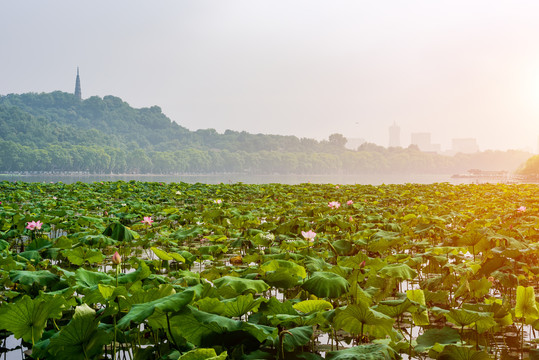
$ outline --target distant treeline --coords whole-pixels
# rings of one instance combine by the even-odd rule
[[[158,107],[135,109],[115,96],[93,97],[81,101],[71,94],[60,92],[0,96],[0,171],[29,171],[50,172],[79,171],[93,173],[154,173],[159,174],[245,172],[256,174],[311,174],[340,173],[345,174],[406,172],[411,173],[458,173],[472,168],[513,171],[530,157],[530,153],[519,151],[490,151],[473,154],[458,154],[452,157],[422,152],[413,146],[406,148],[386,148],[372,144],[365,144],[354,150],[345,149],[346,138],[339,134],[332,134],[326,142],[292,136],[253,134],[228,130],[221,134],[213,129],[190,131],[167,118]]]

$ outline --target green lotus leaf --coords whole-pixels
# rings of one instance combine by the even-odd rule
[[[518,286],[517,289],[516,299],[515,314],[516,317],[526,318],[527,323],[531,323],[539,317],[539,313],[535,299],[534,289],[533,286],[526,287]]]
[[[166,252],[156,247],[151,247],[150,249],[154,252],[157,257],[162,260],[167,261],[173,260],[173,258]]]
[[[417,310],[411,311],[413,323],[417,326],[429,325],[429,318],[427,310],[423,308],[426,306],[425,296],[422,289],[416,289],[414,290],[407,290],[406,294],[408,299],[414,303],[419,305]]]
[[[81,226],[89,226],[92,224],[101,224],[103,223],[103,219],[94,217],[86,216],[80,216],[77,221]]]
[[[293,308],[305,314],[308,314],[321,311],[325,311],[333,309],[332,304],[327,301],[323,300],[306,300],[300,302],[293,305]]]
[[[41,339],[42,334],[49,318],[59,319],[67,304],[61,295],[50,297],[39,297],[32,300],[28,295],[24,295],[21,299],[14,303],[9,304],[5,303],[0,308],[0,329],[4,329],[12,332],[16,338],[22,338],[24,341],[34,343]]]
[[[199,348],[187,352],[179,357],[178,360],[226,360],[228,356],[226,350],[219,355],[216,354],[215,349],[211,348]]]
[[[268,302],[261,305],[260,312],[264,312],[262,313],[269,315],[285,314],[297,316],[298,312],[294,309],[292,301],[288,300],[281,302],[276,297],[271,297]]]
[[[492,358],[484,351],[478,351],[473,349],[469,347],[465,347],[453,345],[450,345],[445,347],[443,351],[440,354],[438,358],[440,360],[489,360]]]
[[[217,298],[209,297],[205,297],[195,302],[195,304],[200,311],[202,311],[219,315],[223,315],[224,314],[225,306],[223,302]]]
[[[111,238],[117,241],[124,242],[130,242],[135,239],[139,238],[139,234],[118,222],[113,222],[104,230],[102,234]]]
[[[312,276],[303,283],[301,287],[320,298],[337,298],[346,293],[347,293],[350,286],[347,280],[341,276],[330,272],[314,272]]]
[[[345,240],[338,240],[332,243],[333,248],[339,253],[336,255],[340,255],[343,256],[348,255],[352,252],[354,248],[353,244],[349,241]]]
[[[280,268],[274,271],[270,271],[266,272],[264,278],[263,278],[266,283],[276,288],[283,289],[289,289],[294,287],[299,284],[302,278],[290,272],[285,268]]]
[[[441,329],[432,328],[434,329],[428,329],[422,334],[418,336],[416,340],[417,344],[415,347],[415,351],[420,352],[424,352],[429,350],[438,344],[438,350],[448,345],[454,344],[458,343],[461,339],[458,331],[449,327],[445,327]]]
[[[106,236],[102,234],[97,234],[99,235],[86,235],[84,236],[79,240],[82,244],[93,247],[97,247],[102,248],[108,246],[114,245],[117,241],[108,236]]]
[[[23,258],[30,262],[35,264],[42,260],[42,258],[40,254],[37,250],[27,250],[25,251],[18,254],[18,255]]]
[[[8,249],[9,249],[10,245],[10,243],[4,240],[0,239],[0,251],[4,251]]]
[[[267,232],[261,232],[263,231],[259,232],[254,236],[249,238],[254,244],[258,246],[269,247],[271,243],[275,240],[275,236],[271,233]]]
[[[222,253],[226,253],[228,251],[228,247],[226,245],[222,244],[215,244],[217,245],[203,246],[202,246],[198,248],[198,252],[203,255],[210,255],[215,256]]]
[[[148,302],[134,305],[130,310],[118,323],[118,327],[125,328],[132,322],[139,324],[152,315],[157,309],[163,312],[174,312],[179,311],[184,307],[190,303],[194,296],[194,291],[189,289],[178,293],[174,294]]]
[[[216,336],[227,334],[232,334],[237,338],[243,338],[247,334],[260,342],[268,340],[273,340],[277,335],[277,329],[271,327],[230,319],[230,318],[204,312],[196,309],[188,305],[184,310],[170,318],[170,322],[172,329],[174,335],[186,337],[185,338],[196,346],[200,346],[205,339],[211,338],[216,339]]]
[[[336,309],[334,323],[335,329],[343,329],[351,334],[360,335],[365,332],[366,329],[364,325],[373,325],[387,332],[391,332],[394,321],[388,316],[370,308],[367,304],[361,302],[358,304],[349,305],[345,308]]]
[[[276,326],[281,325],[288,328],[304,324],[304,317],[296,313],[296,315],[286,314],[267,315],[267,318],[271,326]]]
[[[205,231],[201,228],[199,227],[195,227],[191,229],[182,229],[178,230],[172,234],[172,238],[173,238],[179,241],[183,241],[191,239],[203,234],[204,232]]]
[[[326,359],[329,360],[395,360],[399,358],[398,354],[390,347],[384,344],[363,344],[365,345],[356,346],[348,349],[336,351],[331,351],[326,354]]]
[[[268,301],[265,298],[261,297],[254,299],[252,294],[250,293],[246,295],[241,295],[233,299],[229,299],[223,300],[224,306],[224,311],[223,315],[229,317],[240,317],[244,315],[249,312],[257,312],[259,307],[262,304],[260,303]]]
[[[470,325],[483,318],[492,317],[491,313],[484,312],[480,312],[466,309],[450,309],[449,312],[444,314],[447,320],[448,321],[458,326],[466,326]]]
[[[96,358],[102,354],[104,345],[109,344],[112,339],[113,334],[98,328],[99,321],[96,317],[96,312],[85,304],[76,307],[74,316],[68,324],[58,333],[53,336],[50,340],[49,350],[58,360],[70,360],[68,359],[80,360]]]
[[[102,252],[96,249],[90,249],[83,247],[78,247],[76,248],[62,251],[62,254],[67,257],[70,262],[75,265],[79,266],[83,264],[87,261],[89,264],[96,263],[101,263],[105,259],[105,255],[102,254]]]
[[[94,271],[90,271],[79,267],[75,273],[75,277],[77,281],[77,285],[88,288],[96,286],[101,283],[107,284],[113,282],[114,278],[107,274],[100,272]]]
[[[52,242],[45,238],[37,238],[31,242],[27,247],[26,245],[26,250],[32,250],[39,251],[52,247]]]
[[[228,276],[224,276],[224,277],[214,280],[214,284],[218,289],[219,294],[220,294],[226,298],[232,298],[246,293],[259,294],[264,292],[269,289],[269,285],[261,280],[252,280],[243,278]]]
[[[148,303],[158,299],[166,297],[172,295],[176,293],[172,285],[168,284],[160,284],[157,288],[143,289],[139,289],[135,291],[131,289],[132,294],[127,300],[131,305]]]
[[[51,287],[59,281],[59,276],[56,275],[47,270],[30,271],[22,270],[12,270],[8,273],[10,277],[13,282],[18,283],[25,285],[30,285],[37,284],[43,286]]]
[[[284,336],[283,343],[284,350],[287,352],[291,352],[295,349],[299,347],[303,346],[309,343],[313,334],[313,326],[302,326],[286,330],[286,332],[282,335]],[[278,345],[279,340],[277,337],[274,341],[274,346]]]
[[[417,271],[411,268],[405,264],[391,264],[386,266],[379,270],[379,273],[384,276],[394,278],[400,280],[409,280],[414,279],[418,275]]]
[[[407,297],[402,299],[390,300],[381,301],[377,306],[373,307],[373,309],[390,317],[395,318],[400,316],[406,312],[412,305],[411,301]]]
[[[139,261],[139,265],[136,270],[128,273],[123,273],[118,276],[118,284],[126,284],[133,283],[137,281],[142,280],[148,278],[152,274],[151,271],[144,261]]]

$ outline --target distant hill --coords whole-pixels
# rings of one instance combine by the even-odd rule
[[[116,96],[94,97],[78,100],[73,94],[56,91],[51,93],[12,94],[0,97],[0,171],[77,171],[97,173],[204,173],[227,172],[272,173],[314,173],[419,172],[444,173],[464,171],[470,168],[481,168],[487,170],[514,170],[532,154],[522,152],[490,152],[452,157],[423,153],[414,148],[402,149],[387,149],[371,144],[364,144],[356,150],[345,149],[346,140],[341,134],[332,134],[327,142],[292,136],[253,134],[228,130],[221,134],[213,129],[191,131],[170,120],[157,106],[137,110]]]

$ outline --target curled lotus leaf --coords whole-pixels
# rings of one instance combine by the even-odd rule
[[[424,352],[429,350],[433,348],[438,351],[441,351],[445,346],[458,343],[461,339],[459,334],[457,330],[449,327],[445,327],[441,329],[432,328],[434,329],[428,329],[422,334],[418,336],[416,340],[417,344],[414,351],[420,352]]]
[[[343,350],[327,352],[326,359],[331,360],[391,360],[399,358],[398,354],[390,347],[384,344],[365,344]]]
[[[47,270],[30,271],[24,270],[13,270],[8,273],[10,277],[13,282],[18,283],[25,285],[30,285],[37,284],[43,286],[51,287],[53,285],[59,280],[59,276],[56,275]]]
[[[348,281],[340,275],[330,272],[325,272],[322,271],[313,273],[311,277],[302,284],[302,288],[306,290],[320,298],[337,298],[346,293],[347,293],[350,286]]]
[[[413,279],[418,276],[418,272],[405,264],[390,264],[380,269],[379,272],[382,276],[394,278],[400,280],[409,280]]]
[[[224,277],[214,280],[214,284],[218,289],[219,293],[226,298],[231,298],[235,297],[239,295],[250,293],[256,294],[257,293],[262,293],[269,289],[269,285],[261,280],[254,280],[230,276],[224,276]]]

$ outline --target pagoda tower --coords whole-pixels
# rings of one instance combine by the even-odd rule
[[[81,95],[81,89],[79,73],[79,67],[77,67],[77,71],[76,82],[74,95],[78,98],[77,99],[81,100],[82,96]]]

